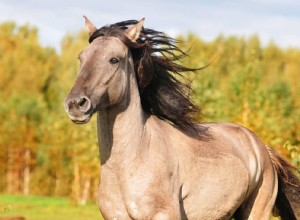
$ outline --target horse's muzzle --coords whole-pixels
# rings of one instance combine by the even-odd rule
[[[81,97],[73,98],[67,98],[65,101],[65,110],[68,114],[72,121],[76,123],[87,123],[90,119],[92,115],[92,107],[91,102],[89,98],[85,96],[79,96]]]

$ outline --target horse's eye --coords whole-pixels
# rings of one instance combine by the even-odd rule
[[[109,62],[112,64],[115,64],[119,62],[119,59],[115,57],[111,58]]]

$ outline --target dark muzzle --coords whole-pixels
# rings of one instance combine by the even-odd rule
[[[81,96],[77,97],[67,97],[67,99],[65,101],[65,109],[69,116],[74,122],[78,122],[78,123],[87,121],[87,119],[89,119],[91,111],[91,103],[90,99],[85,96]]]

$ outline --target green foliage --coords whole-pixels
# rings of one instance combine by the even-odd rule
[[[1,131],[0,142],[0,160],[4,162],[0,164],[0,192],[19,193],[25,192],[25,188],[29,188],[29,193],[40,195],[50,195],[67,196],[74,195],[75,201],[81,201],[84,184],[87,180],[91,182],[90,191],[87,199],[95,199],[99,177],[99,161],[95,122],[84,126],[76,126],[71,123],[64,111],[63,104],[65,96],[75,80],[78,70],[76,57],[80,50],[87,45],[87,36],[82,33],[72,36],[66,36],[62,44],[62,52],[59,56],[54,49],[42,47],[38,40],[37,30],[27,25],[18,27],[15,23],[9,22],[0,25],[0,49],[1,53],[0,66],[0,98],[3,102],[0,106]],[[29,184],[25,182],[26,176],[31,178]],[[29,152],[29,156],[25,157],[25,152]],[[24,171],[28,169],[29,173]]]
[[[288,141],[284,144],[284,148],[287,149],[288,152],[293,162],[296,166],[297,168],[298,166],[298,171],[300,175],[300,148],[298,146],[294,145],[291,144],[290,141]]]

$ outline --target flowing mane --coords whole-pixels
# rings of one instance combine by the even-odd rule
[[[151,29],[143,28],[139,38],[134,43],[125,36],[124,31],[131,25],[137,24],[137,20],[129,20],[127,21],[119,22],[111,25],[102,27],[93,33],[89,40],[90,44],[96,38],[102,36],[113,36],[118,38],[130,49],[133,59],[141,100],[142,107],[145,112],[155,115],[161,119],[173,124],[183,130],[192,130],[196,131],[195,126],[195,114],[200,112],[198,106],[194,104],[190,98],[191,91],[190,84],[179,81],[177,76],[184,78],[181,72],[196,71],[200,69],[189,68],[174,62],[179,60],[188,55],[175,45],[179,42],[168,36],[162,32],[156,31]],[[197,136],[205,130],[199,125],[197,125]]]

